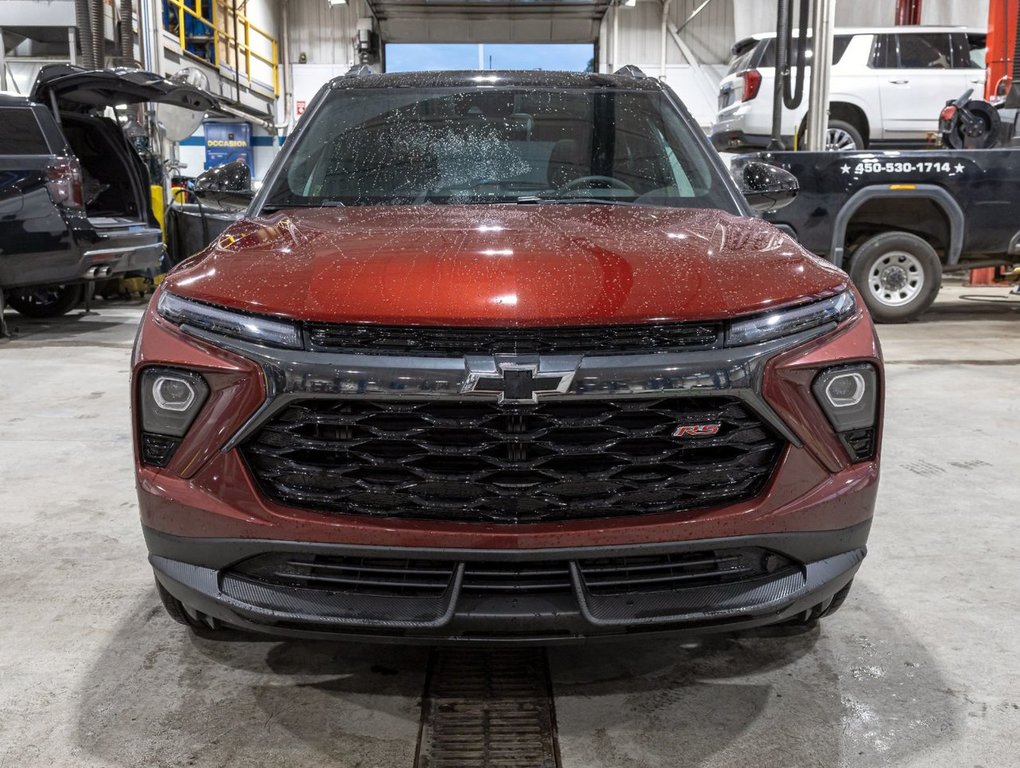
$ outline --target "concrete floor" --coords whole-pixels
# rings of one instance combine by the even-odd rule
[[[1005,290],[949,289],[921,322],[880,329],[890,368],[884,474],[871,550],[844,610],[811,631],[774,630],[688,643],[656,641],[553,650],[550,655],[563,765],[572,768],[607,766],[1020,766],[1020,484],[1020,301],[1008,307],[961,302],[960,292],[1003,297]],[[412,766],[428,649],[241,639],[220,642],[195,638],[164,615],[154,591],[136,518],[130,451],[127,378],[130,347],[140,307],[119,305],[49,323],[28,323],[9,313],[19,338],[0,344],[0,741],[0,768],[84,766]]]

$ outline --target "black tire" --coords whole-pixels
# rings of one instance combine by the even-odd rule
[[[818,620],[832,615],[845,603],[853,583],[853,578],[846,585],[836,592],[828,603],[823,602],[787,621],[784,625],[793,626],[814,626]]]
[[[49,286],[36,286],[12,290],[7,294],[6,303],[25,317],[36,319],[54,318],[65,314],[76,307],[82,300],[82,287],[79,283]]]
[[[816,619],[824,618],[833,614],[844,604],[851,590],[853,579],[848,583],[835,594],[828,606],[823,609],[817,614]]]
[[[211,630],[208,626],[192,618],[185,609],[182,603],[170,594],[157,580],[156,583],[157,591],[161,601],[166,611],[173,620],[194,630],[200,630],[204,633]]]
[[[867,149],[866,143],[859,128],[848,122],[836,119],[829,119],[828,124],[827,151],[857,151]],[[845,144],[843,146],[830,148],[831,139],[835,138],[833,132],[842,132],[852,142],[852,146]],[[803,123],[797,137],[797,149],[802,150],[806,149],[806,123]]]
[[[860,130],[853,124],[841,120],[831,119],[828,122],[828,138],[832,139],[834,134],[838,135],[841,133],[846,135],[853,142],[853,146],[845,146],[833,147],[831,151],[857,151],[866,149],[866,144]],[[827,141],[827,150],[829,147],[829,141]]]
[[[896,323],[909,321],[927,310],[935,300],[941,286],[942,266],[938,255],[930,244],[918,236],[903,232],[887,232],[870,238],[857,248],[851,257],[849,273],[861,293],[874,321],[884,323]]]

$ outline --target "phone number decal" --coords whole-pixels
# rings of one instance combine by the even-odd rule
[[[939,174],[947,176],[954,176],[964,173],[965,167],[962,163],[954,163],[946,161],[866,161],[857,163],[853,167],[845,162],[840,169],[842,174],[852,174],[856,176],[871,174]]]

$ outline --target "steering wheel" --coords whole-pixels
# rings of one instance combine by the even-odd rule
[[[611,188],[625,191],[631,194],[636,194],[635,190],[629,185],[621,180],[609,176],[599,175],[590,175],[577,178],[560,187],[564,191],[577,189],[584,186],[591,188],[593,186],[592,182],[602,182],[602,185]]]

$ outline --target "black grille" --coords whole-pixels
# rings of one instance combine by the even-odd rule
[[[251,558],[232,569],[234,573],[274,585],[365,595],[436,597],[443,594],[450,585],[454,571],[454,564],[445,561],[413,560],[398,558],[376,558],[297,554],[268,554]]]
[[[573,591],[569,564],[565,562],[469,562],[465,564],[462,593],[472,595],[501,595],[561,593]]]
[[[301,553],[268,553],[245,560],[230,569],[230,574],[272,585],[347,594],[410,597],[439,597],[447,591],[460,564],[457,560],[435,560],[328,555]],[[755,547],[598,558],[575,561],[586,588],[592,595],[644,594],[695,587],[712,586],[753,579],[795,567],[790,560],[776,553]],[[574,589],[570,561],[564,560],[523,561],[465,561],[460,594],[475,597],[509,597],[548,594],[572,594]]]
[[[663,591],[695,587],[710,586],[744,580],[771,573],[791,565],[790,561],[779,555],[757,548],[745,548],[685,553],[597,559],[580,561],[578,565],[586,586],[592,594],[606,594]]]
[[[381,516],[512,523],[633,515],[701,508],[751,498],[760,492],[778,459],[782,444],[743,403],[733,398],[686,397],[680,398],[562,401],[528,405],[499,405],[488,400],[455,400],[424,402],[310,399],[287,406],[241,448],[263,492],[280,503],[330,512]],[[718,425],[717,435],[675,438],[678,426]]]
[[[842,433],[841,432],[840,436],[850,455],[851,459],[855,462],[867,460],[874,457],[875,449],[875,428],[865,428]]]
[[[722,325],[718,323],[669,323],[656,325],[629,325],[541,328],[392,326],[356,324],[306,324],[308,347],[316,351],[456,357],[467,354],[522,353],[576,353],[580,354],[663,351],[717,346],[721,342]]]
[[[181,439],[148,433],[143,433],[141,444],[142,463],[153,466],[166,467],[180,443]]]

